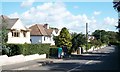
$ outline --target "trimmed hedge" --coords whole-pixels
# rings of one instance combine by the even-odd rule
[[[56,57],[58,54],[58,47],[54,47],[56,48],[50,48],[50,56],[52,56]]]
[[[49,52],[50,47],[49,49],[50,45],[51,44],[7,44],[6,47],[9,51],[10,52],[6,53],[8,56],[12,56],[21,54],[26,55],[37,54],[35,53],[42,54],[47,54],[48,56]]]

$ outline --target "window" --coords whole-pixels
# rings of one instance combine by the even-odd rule
[[[26,32],[23,32],[23,36],[26,37]]]
[[[45,42],[45,38],[44,36],[44,40]]]
[[[20,35],[21,34],[17,31],[13,31],[15,32],[12,32],[12,37],[19,37]]]

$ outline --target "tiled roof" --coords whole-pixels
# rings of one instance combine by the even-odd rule
[[[43,26],[45,25],[38,24],[36,24],[34,25],[30,27],[29,27],[31,31],[30,34],[30,35],[37,36],[35,35],[39,35],[46,36],[44,35],[51,36],[52,33],[54,29],[49,28],[51,29],[47,29]],[[55,31],[56,31],[56,30],[55,29]]]
[[[32,26],[31,25],[30,30],[31,30],[30,35],[47,35],[47,34],[44,27],[42,26],[44,25],[36,24]]]
[[[11,19],[6,16],[2,15],[0,17],[1,24],[0,22],[0,29],[4,26],[6,26],[7,29],[11,29],[14,24],[16,23],[19,18],[15,18]]]

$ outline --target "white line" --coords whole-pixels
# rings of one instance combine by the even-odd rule
[[[81,65],[69,70],[66,72],[69,72],[78,68],[82,66],[84,64],[81,64]]]
[[[73,70],[75,70],[80,67],[86,64],[88,64],[92,62],[93,62],[93,60],[89,60],[91,61],[87,61],[85,64],[81,64],[81,65],[69,70],[66,72],[69,72]]]
[[[88,61],[84,64],[88,64],[94,61],[92,60]]]

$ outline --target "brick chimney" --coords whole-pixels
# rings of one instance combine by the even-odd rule
[[[49,29],[49,25],[48,24],[44,24],[44,28]]]

